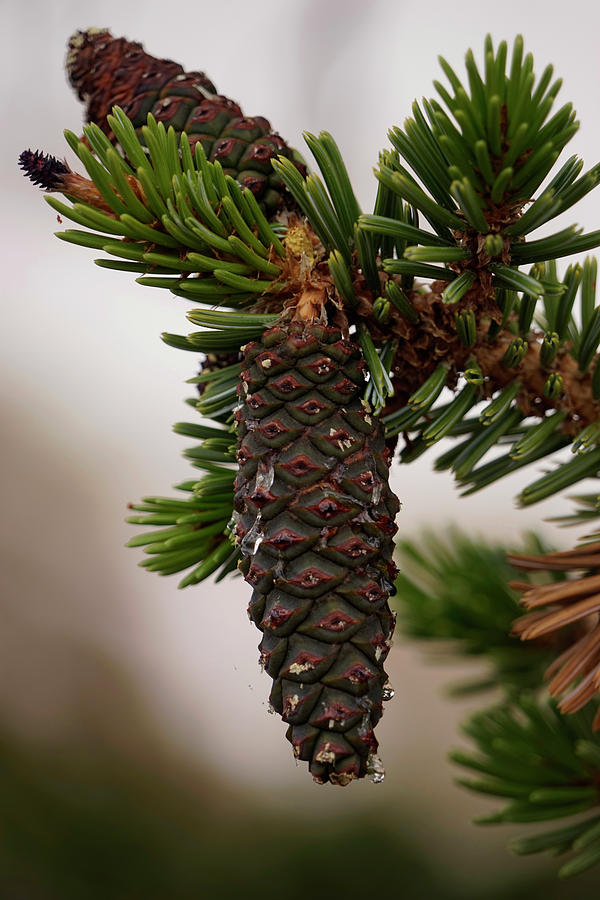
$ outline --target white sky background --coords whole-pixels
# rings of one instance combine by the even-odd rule
[[[172,422],[192,416],[181,400],[191,392],[182,382],[195,373],[195,358],[162,345],[159,332],[192,330],[185,318],[186,302],[136,285],[130,275],[94,268],[94,253],[55,240],[56,216],[15,167],[19,151],[30,145],[71,159],[61,129],[80,131],[82,112],[62,73],[66,39],[76,29],[96,25],[143,42],[148,53],[175,59],[189,69],[204,69],[220,91],[239,101],[248,115],[264,114],[288,141],[302,149],[301,130],[329,130],[339,143],[364,210],[369,211],[376,187],[371,171],[390,125],[402,123],[414,98],[433,94],[432,79],[443,78],[436,59],[440,52],[461,72],[464,52],[472,46],[478,60],[487,30],[496,42],[522,32],[539,74],[550,61],[564,81],[560,102],[573,101],[583,125],[567,151],[583,156],[587,169],[600,158],[598,7],[588,2],[550,3],[542,0],[462,3],[316,0],[169,4],[158,0],[52,2],[3,0],[0,94],[3,288],[0,393],[4,433],[2,474],[8,478],[3,495],[16,505],[3,510],[9,549],[26,559],[23,585],[49,567],[71,572],[72,599],[54,599],[50,605],[24,586],[23,602],[51,628],[88,630],[120,651],[144,678],[155,707],[181,739],[199,746],[247,779],[301,782],[307,775],[295,771],[280,721],[264,713],[269,680],[258,673],[256,646],[260,635],[246,621],[247,587],[239,582],[177,592],[175,579],[161,580],[136,568],[136,551],[122,549],[133,530],[122,523],[126,502],[150,494],[168,494],[172,484],[194,474],[179,454],[186,442],[170,432]],[[392,481],[404,505],[399,521],[401,535],[413,535],[420,527],[456,522],[476,534],[517,540],[520,532],[568,508],[562,498],[519,512],[512,497],[535,475],[532,468],[469,499],[460,499],[448,474],[432,474],[432,452],[411,467],[396,468]],[[439,717],[448,705],[436,698],[437,687],[426,688],[425,707],[412,711],[407,687],[417,656],[394,650],[397,696],[379,729],[388,770],[399,768],[401,752],[421,754],[423,740],[440,756]],[[558,223],[564,228],[575,218],[590,231],[600,226],[599,190]],[[240,719],[244,725],[253,771],[244,772],[237,736]],[[563,546],[576,535],[547,529]],[[225,721],[217,711],[225,703],[230,713]]]

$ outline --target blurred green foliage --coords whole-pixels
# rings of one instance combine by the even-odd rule
[[[5,734],[0,745],[0,792],[3,804],[0,831],[0,896],[9,900],[198,900],[202,898],[262,898],[272,893],[290,900],[327,897],[364,898],[379,892],[406,900],[480,900],[481,872],[469,854],[463,863],[474,870],[473,890],[466,890],[441,866],[434,846],[419,846],[410,835],[410,821],[398,831],[396,809],[388,806],[388,815],[348,816],[342,820],[294,810],[292,797],[268,795],[271,808],[232,796],[232,789],[212,771],[196,772],[154,761],[151,747],[145,764],[101,747],[22,747]],[[485,894],[487,900],[525,900],[544,894],[546,900],[566,899],[565,886],[528,873],[516,884],[490,885]],[[585,881],[579,880],[578,888],[585,891]]]
[[[533,581],[533,577],[513,568],[506,560],[507,547],[496,543],[477,540],[457,530],[444,534],[425,531],[414,540],[402,540],[396,545],[400,572],[396,581],[397,593],[393,601],[398,614],[398,627],[406,636],[425,642],[428,653],[455,660],[459,655],[482,658],[486,671],[470,680],[450,686],[450,693],[461,695],[501,685],[508,693],[541,685],[544,671],[556,654],[556,647],[544,641],[523,642],[510,634],[512,622],[523,613],[519,603],[520,593],[508,587],[511,581]],[[528,534],[518,552],[540,554],[549,551],[539,536]],[[534,578],[559,580],[565,577],[562,573],[545,573]]]

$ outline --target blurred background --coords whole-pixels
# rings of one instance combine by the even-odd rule
[[[170,494],[172,484],[192,476],[170,424],[184,417],[185,379],[196,373],[194,360],[161,344],[159,332],[186,330],[185,301],[141,288],[126,274],[93,268],[94,253],[55,240],[56,215],[16,169],[17,154],[28,145],[71,159],[61,129],[80,131],[82,112],[62,73],[66,41],[73,30],[94,25],[145,43],[146,51],[207,72],[220,91],[239,101],[248,115],[264,114],[290,143],[302,149],[301,131],[330,130],[339,143],[364,210],[369,211],[376,190],[371,171],[391,125],[403,122],[413,98],[431,94],[440,52],[458,69],[469,46],[479,59],[486,31],[497,41],[523,33],[539,74],[549,61],[565,79],[560,101],[573,100],[583,126],[567,150],[595,164],[600,144],[597,37],[600,13],[586,2],[422,3],[386,0],[314,0],[169,4],[155,0],[2,1],[1,104],[3,294],[0,371],[1,460],[0,579],[2,601],[0,643],[0,897],[15,900],[262,897],[273,891],[286,898],[344,895],[349,900],[377,891],[409,898],[495,898],[596,896],[593,874],[566,886],[555,881],[553,861],[512,857],[504,847],[515,830],[474,828],[469,821],[491,805],[453,786],[446,750],[461,741],[457,723],[482,701],[444,699],[443,685],[466,670],[429,665],[420,650],[397,639],[387,666],[396,695],[378,729],[387,776],[384,784],[358,783],[345,790],[313,785],[303,766],[296,767],[279,718],[267,715],[268,678],[258,672],[258,634],[246,619],[247,588],[239,579],[178,592],[175,579],[159,579],[136,567],[136,552],[122,546],[136,531],[123,523],[127,503],[149,494]],[[392,476],[402,503],[400,533],[411,537],[427,524],[443,530],[455,522],[470,533],[517,544],[521,532],[566,509],[563,497],[520,512],[511,499],[534,474],[530,469],[460,502],[448,474],[433,474],[429,456]],[[595,191],[578,206],[578,221],[589,230],[599,227],[600,201]],[[568,547],[576,536],[545,523],[541,532],[557,546]]]

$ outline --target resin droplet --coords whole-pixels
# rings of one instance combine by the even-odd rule
[[[263,489],[268,491],[272,487],[275,473],[272,463],[266,465],[264,462],[260,462],[256,476],[255,483],[255,490]]]
[[[376,480],[372,493],[371,498],[371,502],[374,507],[380,502],[382,494],[382,485],[380,481]]]
[[[391,700],[394,696],[395,692],[391,684],[388,680],[383,687],[382,697],[383,701],[387,701]]]
[[[370,753],[367,762],[367,772],[371,780],[375,784],[383,783],[385,776],[385,770],[382,762],[379,756],[374,753]]]
[[[245,555],[255,554],[263,540],[262,525],[260,513],[256,519],[251,528],[240,542],[240,548]]]
[[[241,514],[237,511],[233,510],[231,518],[227,526],[226,530],[231,533],[235,532],[235,529],[239,522],[241,518]]]

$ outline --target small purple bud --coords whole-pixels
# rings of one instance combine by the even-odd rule
[[[69,174],[70,170],[67,165],[51,155],[38,151],[33,152],[29,149],[21,153],[19,159],[19,165],[23,170],[25,175],[30,178],[34,185],[38,185],[47,191],[53,191],[61,188],[64,176]]]

